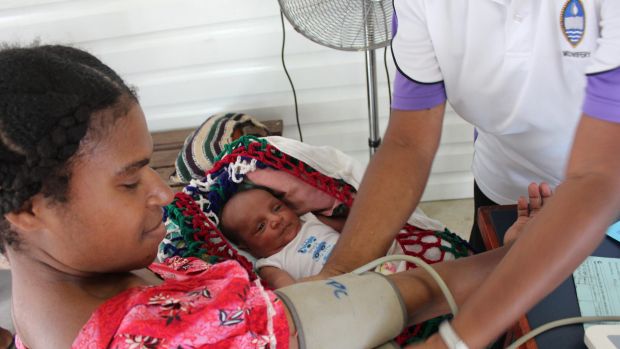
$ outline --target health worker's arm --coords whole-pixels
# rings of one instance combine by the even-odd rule
[[[395,2],[392,49],[398,70],[395,75],[391,114],[383,142],[370,162],[339,240],[319,277],[348,272],[365,263],[384,255],[388,250],[394,238],[418,204],[429,176],[431,166],[439,145],[446,101],[446,91],[427,27],[422,8],[418,2]],[[398,63],[405,63],[409,69],[404,74]],[[408,19],[399,23],[396,12]]]
[[[620,102],[620,68],[588,77],[588,86],[584,112],[577,130],[566,173],[566,178],[540,212],[528,223],[510,251],[476,293],[469,298],[453,321],[454,331],[472,348],[481,348],[493,340],[569,276],[601,242],[609,225],[617,218],[620,211]],[[438,337],[431,337],[424,347],[443,348],[443,344]]]
[[[354,204],[345,224],[342,234],[320,276],[329,276],[351,271],[365,263],[384,255],[398,232],[404,224],[419,202],[428,178],[431,166],[439,144],[445,106],[445,101],[429,109],[406,111],[393,109],[383,143],[371,160],[360,187]]]

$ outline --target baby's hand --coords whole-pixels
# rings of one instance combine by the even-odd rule
[[[261,267],[258,271],[260,278],[264,280],[268,285],[274,289],[276,289],[294,284],[296,282],[292,276],[287,272],[281,269],[274,267],[270,266]]]
[[[523,230],[527,222],[538,213],[544,204],[552,195],[552,191],[549,185],[545,182],[540,182],[542,184],[532,183],[528,186],[529,206],[526,199],[522,196],[518,198],[517,206],[518,218],[508,230],[504,237],[504,245],[514,241]]]

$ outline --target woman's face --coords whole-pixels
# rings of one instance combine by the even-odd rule
[[[152,140],[148,131],[144,115],[138,103],[132,103],[126,115],[117,119],[112,126],[100,131],[97,139],[82,145],[80,150],[82,154],[73,165],[66,203],[53,202],[39,209],[45,225],[36,242],[28,241],[28,245],[35,245],[47,255],[56,268],[78,275],[99,272],[127,271],[147,266],[155,259],[158,244],[164,236],[165,230],[162,220],[162,207],[171,202],[173,195],[172,191],[148,165],[153,149]],[[112,109],[100,113],[114,113]]]

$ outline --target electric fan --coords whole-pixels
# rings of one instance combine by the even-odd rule
[[[336,49],[348,51],[365,51],[366,59],[366,68],[369,126],[370,135],[369,139],[370,155],[374,154],[381,141],[379,133],[377,103],[377,96],[376,59],[375,50],[389,45],[391,37],[391,24],[393,9],[392,0],[278,0],[283,13],[294,28],[305,37],[319,44]]]

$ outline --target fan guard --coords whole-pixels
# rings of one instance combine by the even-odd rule
[[[389,45],[391,37],[391,22],[393,10],[392,0],[278,0],[283,13],[295,29],[305,37],[319,44],[336,49],[350,51],[361,51],[380,48]]]

